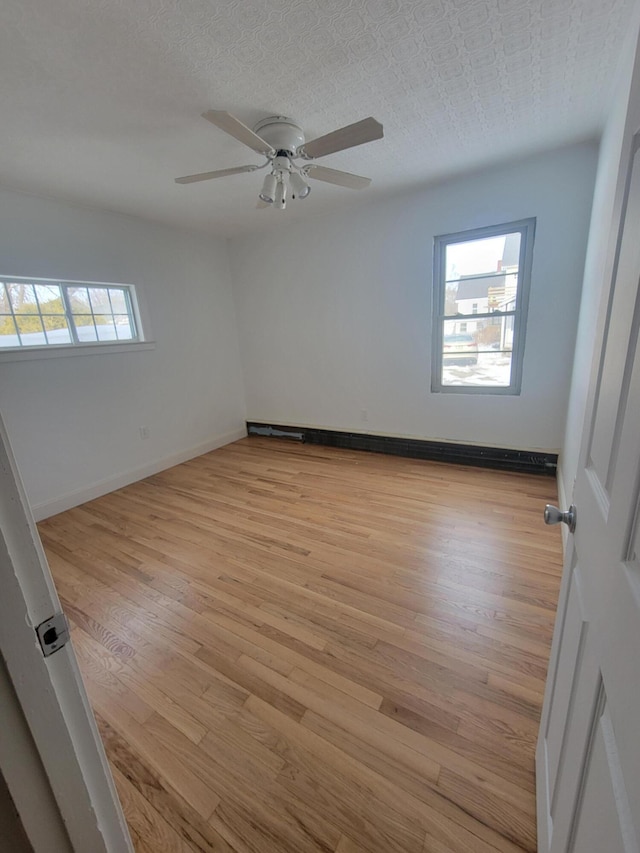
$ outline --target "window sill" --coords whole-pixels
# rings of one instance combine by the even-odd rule
[[[521,388],[517,386],[445,386],[433,384],[431,388],[432,393],[452,394],[481,395],[519,396],[521,393]]]
[[[33,360],[92,355],[100,355],[110,353],[118,353],[150,350],[155,349],[155,341],[141,341],[137,342],[109,343],[100,343],[69,346],[49,346],[0,350],[0,364],[5,362]]]

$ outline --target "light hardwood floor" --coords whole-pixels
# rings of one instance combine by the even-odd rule
[[[39,528],[63,604],[73,627],[73,641],[138,853],[313,853],[474,853],[535,851],[534,752],[561,569],[560,534],[542,524],[542,507],[557,496],[553,479],[251,438],[245,439],[41,523]]]

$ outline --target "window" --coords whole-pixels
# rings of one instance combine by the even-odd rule
[[[0,350],[6,349],[40,347],[71,347],[79,345],[129,343],[141,340],[134,289],[129,285],[96,284],[2,277],[0,281]]]
[[[508,394],[519,394],[521,389],[526,319],[535,227],[535,218],[506,224],[436,237],[434,251],[434,305],[432,390],[438,392]]]

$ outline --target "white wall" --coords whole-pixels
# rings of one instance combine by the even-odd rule
[[[151,350],[0,363],[0,407],[34,513],[40,518],[236,438],[244,433],[244,400],[227,252],[225,241],[118,215],[0,190],[0,270],[2,274],[82,280],[132,283],[143,290],[156,346]],[[140,440],[139,426],[149,426],[149,439]]]
[[[629,157],[629,151],[622,149],[635,61],[640,62],[636,58],[638,25],[630,27],[626,50],[622,51],[621,62],[613,100],[601,142],[585,266],[585,272],[565,435],[558,473],[559,489],[563,503],[569,504],[576,475],[595,344],[600,338],[599,327],[605,315],[602,299],[606,295],[611,278],[616,236],[621,214],[624,186],[618,179],[620,164]],[[640,69],[635,74],[635,98],[640,97]]]
[[[419,192],[332,216],[324,216],[277,232],[229,241],[245,381],[248,419],[283,424],[306,425],[510,447],[557,450],[562,442],[597,153],[596,145],[583,143],[437,185]],[[432,250],[435,235],[531,217],[537,217],[537,224],[522,393],[519,397],[434,394],[430,393]]]

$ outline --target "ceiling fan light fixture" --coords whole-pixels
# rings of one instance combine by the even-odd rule
[[[320,157],[356,147],[383,137],[383,126],[371,116],[307,142],[303,130],[293,119],[280,115],[270,116],[257,123],[252,129],[226,111],[210,110],[203,114],[204,118],[229,135],[265,158],[263,165],[250,164],[184,176],[174,180],[179,184],[189,184],[268,168],[270,172],[264,179],[257,204],[258,208],[274,207],[278,209],[285,209],[287,192],[291,192],[291,198],[306,198],[310,193],[309,178],[342,187],[359,190],[368,187],[372,181],[368,178],[315,164],[301,165],[294,161],[301,160],[312,161]]]
[[[272,173],[265,176],[263,186],[261,191],[259,194],[259,198],[266,203],[270,204],[273,203],[277,193],[278,182],[277,177],[274,173]]]
[[[274,203],[276,208],[281,209],[285,209],[286,205],[286,186],[285,181],[281,179],[277,184],[275,195]]]
[[[307,198],[310,193],[311,188],[302,175],[296,172],[291,172],[290,179],[291,188],[296,198],[302,199]]]

